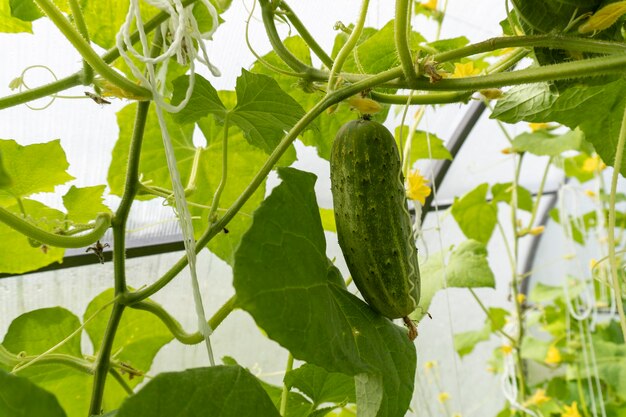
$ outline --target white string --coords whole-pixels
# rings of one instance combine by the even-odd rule
[[[164,117],[163,110],[170,112],[178,112],[189,102],[195,83],[195,69],[194,60],[199,56],[194,47],[194,39],[202,50],[204,62],[215,77],[221,74],[209,61],[204,45],[204,39],[210,39],[218,25],[216,8],[207,0],[200,0],[212,17],[212,30],[204,34],[199,32],[197,24],[192,13],[193,7],[184,8],[180,0],[146,0],[170,14],[171,18],[165,21],[161,27],[165,52],[155,57],[146,56],[150,50],[140,13],[139,0],[131,0],[129,10],[124,23],[116,38],[117,48],[134,75],[147,88],[151,90],[164,145],[168,169],[170,173],[176,206],[191,276],[192,287],[199,329],[204,338],[211,366],[215,364],[210,339],[212,330],[206,319],[196,269],[196,250],[193,226],[178,168],[174,150]],[[180,64],[189,64],[190,69],[189,84],[183,101],[177,107],[167,103],[161,91],[164,87],[166,70],[159,71],[158,78],[155,72],[155,65],[160,64],[166,68],[169,61],[175,54]],[[138,52],[134,47],[130,38],[130,30],[133,19],[138,31],[143,52]],[[136,65],[126,50],[136,59],[146,65],[147,78]],[[167,46],[170,34],[174,34]]]

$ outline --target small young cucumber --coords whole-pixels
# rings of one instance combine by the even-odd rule
[[[331,183],[338,240],[354,282],[367,303],[381,314],[391,319],[402,318],[410,326],[407,316],[416,309],[420,295],[420,279],[417,254],[405,193],[399,153],[394,138],[382,124],[366,119],[360,119],[349,122],[340,128],[333,144],[330,162]]]

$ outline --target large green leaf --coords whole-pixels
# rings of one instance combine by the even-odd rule
[[[486,244],[491,238],[497,222],[497,206],[495,202],[487,202],[486,197],[490,186],[486,183],[478,185],[474,190],[469,192],[459,199],[456,197],[451,209],[451,213],[466,237],[473,239]]]
[[[0,140],[0,152],[6,172],[12,179],[12,185],[0,189],[0,196],[7,195],[18,197],[23,197],[39,192],[52,192],[56,186],[73,179],[66,171],[69,166],[63,149],[58,139],[50,142],[23,146],[12,140]]]
[[[287,387],[292,388],[296,388],[301,392],[307,395],[313,402],[315,406],[328,402],[333,403],[356,403],[354,379],[344,374],[329,372],[318,366],[310,364],[305,364],[300,367],[287,373],[284,380]]]
[[[32,33],[32,23],[24,21],[18,18],[13,17],[11,14],[10,0],[0,0],[0,32],[7,33],[19,33],[23,32]]]
[[[531,28],[533,33],[539,33],[560,32],[570,23],[572,18],[594,10],[600,2],[599,0],[513,0],[512,2],[517,12],[520,19]]]
[[[622,400],[626,400],[626,346],[623,344],[618,344],[594,338],[593,347],[596,358],[597,375],[609,385],[612,387],[614,392],[620,396]],[[578,366],[568,368],[568,376],[572,377],[583,378],[596,376],[585,364],[581,355],[577,357]]]
[[[551,156],[553,157],[561,155],[563,152],[571,150],[580,150],[584,140],[584,135],[582,131],[578,130],[573,130],[561,135],[556,135],[544,130],[540,130],[533,133],[525,132],[515,137],[512,142],[514,150],[518,152],[527,152],[541,156]]]
[[[65,413],[54,395],[40,388],[25,378],[13,375],[1,369],[0,370],[0,415],[8,417],[67,417]]]
[[[0,271],[7,273],[22,273],[38,269],[55,262],[62,262],[65,250],[60,248],[45,246],[28,238],[14,229],[4,224],[0,223],[0,260]],[[50,231],[63,226],[63,220],[65,216],[62,212],[48,207],[38,201],[27,199],[21,199],[22,206],[15,204],[5,208],[18,216],[22,215],[22,207],[26,214],[26,218],[37,226],[45,230]]]
[[[280,415],[254,376],[244,369],[238,366],[216,366],[208,368],[200,368],[190,369],[182,372],[160,373],[135,395],[126,400],[115,417],[192,417],[209,416],[232,417],[254,416],[263,417],[279,417]]]
[[[59,307],[55,307],[32,311],[24,314],[14,320],[9,328],[2,344],[9,351],[15,353],[24,352],[28,355],[37,355],[46,351],[67,337],[80,326],[79,319],[69,311]],[[83,417],[88,409],[91,395],[92,376],[67,365],[59,364],[37,364],[19,372],[19,375],[26,377],[40,387],[54,394],[69,417]],[[80,335],[75,335],[54,352],[70,355],[76,357],[82,357]]]
[[[30,22],[45,16],[41,10],[37,5],[34,0],[9,0],[11,15],[16,18],[26,22]],[[53,0],[53,2],[61,11],[69,13],[69,8],[67,0]]]
[[[149,371],[153,360],[159,350],[173,339],[172,335],[164,324],[153,314],[143,311],[130,309],[125,310],[117,330],[112,349],[115,354],[115,359],[122,362],[126,365],[143,373]],[[89,304],[84,314],[84,321],[97,313],[94,319],[84,326],[96,352],[100,348],[112,307],[111,302],[114,298],[114,293],[112,289],[105,291],[94,298]],[[122,399],[126,397],[125,393],[114,379],[110,377],[106,385],[103,408],[107,410],[118,408]],[[143,375],[131,375],[127,382],[132,388],[143,380]]]
[[[108,212],[112,211],[107,206],[103,204],[103,193],[105,189],[106,185],[98,185],[96,186],[84,187],[78,188],[73,185],[63,197],[63,203],[67,211],[68,218],[77,223],[87,223],[96,218],[97,214],[101,212]]]
[[[190,205],[190,212],[194,219],[194,229],[197,238],[208,226],[209,207],[222,176],[223,128],[213,122],[210,117],[198,121],[201,131],[206,132],[206,144],[200,149],[197,179],[198,187],[186,200],[203,206]],[[266,159],[264,152],[248,144],[241,133],[234,128],[230,128],[228,136],[228,178],[220,200],[218,216],[233,203],[252,180]],[[172,188],[160,131],[155,115],[150,111],[145,131],[139,169],[143,181],[168,189]],[[113,152],[113,159],[109,169],[108,180],[112,193],[121,195],[124,185],[129,146],[136,105],[130,105],[118,112],[118,123],[120,127],[120,135]],[[229,234],[221,234],[212,239],[209,248],[216,254],[228,262],[232,261],[232,254],[238,243],[241,236],[251,223],[250,214],[263,198],[265,187],[261,186],[243,207],[239,213],[228,225]],[[187,184],[192,168],[196,149],[192,140],[194,125],[179,125],[166,116],[167,125],[172,139],[180,173],[183,184]],[[139,198],[154,198],[145,195]]]
[[[214,114],[222,121],[227,116],[231,122],[240,128],[248,142],[270,154],[275,148],[286,131],[290,129],[304,114],[304,110],[295,100],[282,90],[276,81],[270,77],[260,74],[251,73],[243,69],[242,75],[238,77],[236,86],[237,104],[232,110],[227,110],[219,98],[216,91],[207,80],[196,74],[194,93],[189,103],[178,113],[173,116],[180,123],[187,123],[194,122],[207,115]],[[189,81],[188,76],[182,76],[174,82],[174,95],[172,100],[174,104],[180,103],[184,97]],[[292,147],[290,161],[294,161],[295,155]]]
[[[414,346],[408,339],[406,331],[378,314],[362,301],[347,291],[340,274],[325,254],[326,245],[314,191],[315,175],[284,167],[278,171],[283,181],[255,212],[252,226],[244,236],[235,256],[234,281],[239,306],[249,312],[268,336],[287,348],[297,358],[322,367],[328,371],[358,376],[357,403],[360,394],[369,390],[382,396],[380,404],[369,408],[379,409],[378,416],[400,416],[406,412],[412,394],[416,359]],[[365,411],[369,406],[363,402],[361,411]]]
[[[410,317],[415,320],[420,320],[428,310],[432,299],[436,292],[447,287],[454,287],[471,288],[484,287],[495,288],[495,281],[493,273],[488,263],[486,246],[480,242],[470,240],[463,242],[453,249],[446,264],[444,264],[443,254],[440,252],[430,255],[426,263],[420,267],[421,283],[421,294],[419,307]]]

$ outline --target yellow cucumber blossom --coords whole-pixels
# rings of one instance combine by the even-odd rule
[[[592,172],[602,171],[606,166],[599,156],[596,154],[585,159],[582,166],[582,171],[593,173]]]
[[[430,10],[437,10],[437,6],[438,0],[428,0],[427,2],[423,3],[422,2],[422,6]]]
[[[544,360],[545,363],[549,365],[557,365],[562,362],[562,358],[560,352],[554,345],[551,345],[548,350],[546,356]]]
[[[577,402],[575,401],[569,406],[565,405],[564,408],[565,412],[561,413],[561,417],[581,417],[581,415],[578,410]]]
[[[409,199],[419,201],[421,205],[425,205],[425,200],[431,193],[431,189],[428,185],[428,180],[423,177],[417,168],[409,173],[407,178],[406,191],[407,196]]]
[[[521,293],[520,293],[516,295],[516,300],[518,304],[522,304],[524,303],[526,299],[526,295]]]
[[[550,126],[548,123],[529,123],[528,125],[532,132],[535,132],[541,130],[545,130],[551,127]]]
[[[529,406],[538,406],[550,401],[551,397],[547,396],[545,390],[543,389],[537,389],[534,393],[524,404],[524,405]]]
[[[513,349],[514,348],[510,345],[506,344],[504,346],[503,344],[500,348],[504,355],[508,355],[512,353]]]
[[[454,72],[451,77],[456,78],[468,77],[477,75],[480,73],[480,69],[474,67],[474,63],[471,61],[464,63],[455,63],[455,68]]]

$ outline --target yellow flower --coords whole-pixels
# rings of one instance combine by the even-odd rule
[[[437,6],[438,0],[428,0],[427,2],[423,3],[422,2],[422,6],[428,9],[433,10],[437,10]]]
[[[551,345],[548,350],[546,356],[544,360],[545,363],[551,365],[555,364],[559,364],[562,360],[560,352],[554,345]]]
[[[533,133],[539,130],[543,130],[548,128],[551,126],[547,123],[529,123],[529,127]]]
[[[597,194],[594,191],[587,189],[583,191],[587,196],[591,198],[595,198]]]
[[[531,228],[528,233],[534,236],[540,235],[545,230],[545,226],[541,225],[542,226],[538,226]]]
[[[474,62],[470,61],[466,63],[455,63],[455,70],[452,76],[454,78],[467,77],[476,75],[480,73],[480,69],[474,67]]]
[[[429,370],[434,368],[435,366],[436,368],[436,361],[428,361],[424,363],[424,366],[425,370]]]
[[[589,265],[590,269],[594,269],[598,263],[599,262],[595,259],[593,258],[589,261]]]
[[[440,392],[438,395],[438,401],[443,404],[445,402],[450,398],[450,395],[446,392]]]
[[[510,354],[513,350],[513,347],[507,344],[500,346],[501,351],[506,355]]]
[[[523,304],[526,299],[526,295],[521,293],[520,293],[516,295],[516,300],[518,304]]]
[[[602,171],[606,166],[599,156],[597,154],[587,158],[584,160],[581,170],[587,172],[591,172]]]
[[[431,188],[427,185],[428,181],[420,174],[419,170],[415,169],[409,173],[407,180],[407,187],[406,194],[409,199],[419,201],[423,205],[425,204],[425,200],[431,193]]]
[[[551,397],[547,396],[545,390],[543,389],[537,389],[534,393],[525,403],[525,405],[529,406],[534,405],[538,406],[543,404],[551,400]]]
[[[564,405],[565,412],[561,413],[561,417],[581,417],[581,415],[578,410],[577,403],[575,400],[574,402],[572,402],[571,406]]]

